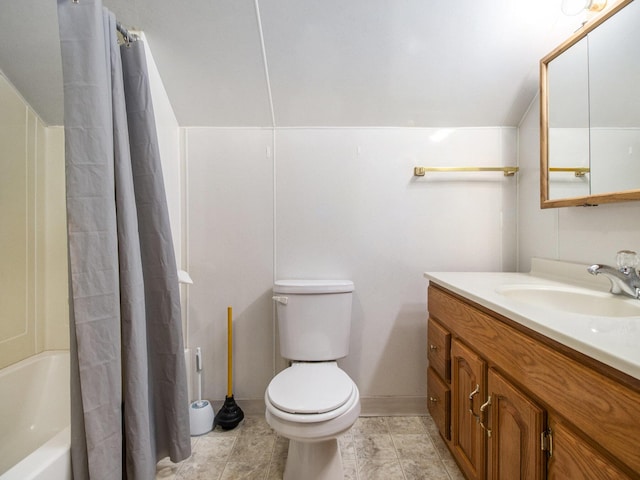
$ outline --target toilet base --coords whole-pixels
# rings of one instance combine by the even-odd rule
[[[335,438],[318,442],[303,442],[294,440],[290,440],[283,480],[289,480],[311,479],[318,480],[343,480],[344,478],[342,459],[338,444],[338,440]]]

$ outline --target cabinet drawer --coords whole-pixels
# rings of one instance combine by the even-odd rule
[[[438,375],[433,368],[429,367],[427,371],[427,385],[428,407],[429,412],[442,436],[448,440],[450,439],[450,388]]]
[[[429,366],[434,369],[443,380],[450,383],[450,359],[451,335],[446,329],[430,317],[428,323],[428,331],[427,335],[428,345],[428,356]]]

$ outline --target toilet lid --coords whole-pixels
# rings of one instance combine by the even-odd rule
[[[324,413],[337,409],[346,403],[352,395],[354,384],[350,377],[333,362],[325,362],[321,363],[296,363],[281,372],[270,382],[267,393],[270,401],[277,408],[289,413],[312,414]]]

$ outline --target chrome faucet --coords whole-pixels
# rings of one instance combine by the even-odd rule
[[[623,294],[637,299],[640,298],[640,277],[636,268],[638,261],[638,257],[635,251],[623,250],[618,252],[617,257],[617,261],[618,269],[607,265],[594,264],[587,269],[590,274],[595,275],[601,274],[605,276],[610,280],[611,284],[610,292],[614,294]]]

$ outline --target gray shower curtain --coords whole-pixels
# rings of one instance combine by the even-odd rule
[[[175,463],[190,456],[189,416],[177,275],[143,46],[140,40],[118,47],[114,15],[103,8],[101,0],[57,0],[63,71],[65,122],[66,173],[70,290],[72,461],[74,479],[154,479],[157,460],[169,456]]]

